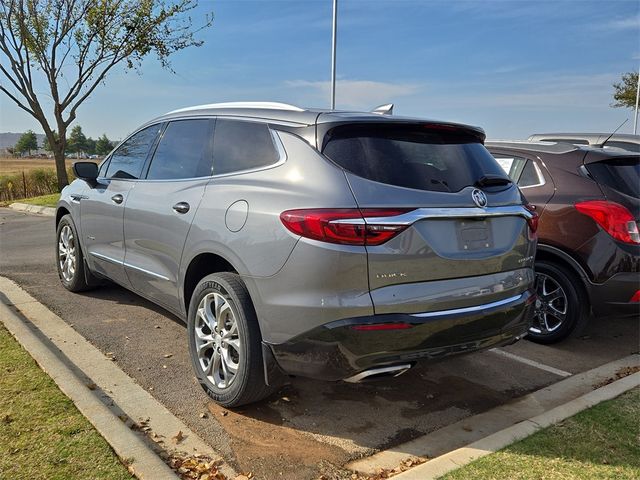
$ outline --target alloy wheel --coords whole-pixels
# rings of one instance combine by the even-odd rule
[[[564,290],[556,280],[552,277],[542,273],[536,274],[537,288],[537,297],[535,305],[534,321],[529,330],[533,333],[544,335],[552,333],[560,328],[567,318],[568,310],[568,301],[567,296]]]
[[[75,240],[72,228],[68,225],[64,225],[60,232],[58,244],[58,258],[61,275],[66,282],[72,282],[76,271],[77,256]]]
[[[198,360],[204,374],[215,386],[221,389],[226,389],[232,384],[236,377],[242,352],[236,315],[230,302],[221,293],[213,292],[204,296],[199,304],[196,315],[194,332]]]

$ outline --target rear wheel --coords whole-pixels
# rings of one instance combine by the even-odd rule
[[[200,384],[210,397],[219,404],[225,407],[235,407],[258,401],[268,396],[274,391],[275,387],[266,385],[264,376],[261,337],[254,308],[244,284],[237,274],[227,273],[218,273],[203,278],[196,287],[190,302],[187,327],[192,364]]]
[[[62,284],[68,290],[74,292],[79,292],[91,288],[86,279],[83,253],[79,241],[75,225],[70,214],[63,216],[59,222],[57,227],[56,260],[58,274]]]
[[[535,308],[534,320],[527,336],[528,339],[538,343],[547,344],[558,342],[577,332],[587,319],[587,298],[577,282],[581,281],[561,266],[550,262],[540,261],[535,264],[536,272],[536,280],[537,298]]]

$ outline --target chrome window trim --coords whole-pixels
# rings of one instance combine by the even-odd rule
[[[537,175],[539,180],[539,183],[532,185],[522,186],[518,185],[521,190],[524,189],[538,187],[543,186],[546,184],[546,180],[538,164],[534,161],[530,159],[527,160],[532,162]]]
[[[522,298],[524,294],[520,294],[505,299],[485,304],[468,307],[446,310],[427,312],[410,315],[414,317],[425,318],[450,315],[471,313],[501,306],[518,301]]]
[[[520,216],[526,219],[532,218],[533,214],[522,205],[509,205],[511,206],[477,207],[428,208],[419,208],[414,210],[397,216],[354,219],[344,219],[334,220],[329,223],[365,224],[386,225],[410,225],[420,220],[427,219],[470,218],[500,217],[507,216]]]

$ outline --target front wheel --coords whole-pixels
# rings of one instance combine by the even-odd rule
[[[73,221],[71,215],[67,214],[60,219],[57,229],[56,257],[57,269],[61,282],[66,289],[73,292],[79,292],[91,288],[86,279],[83,253],[79,241],[78,235]]]
[[[533,322],[526,339],[543,344],[549,344],[559,342],[577,331],[587,319],[587,298],[577,282],[581,281],[564,268],[552,262],[539,261],[535,263],[537,297]]]
[[[193,294],[190,302],[187,326],[190,355],[198,381],[210,397],[219,404],[225,407],[235,407],[259,401],[272,393],[276,388],[266,385],[264,376],[261,337],[254,308],[245,285],[237,274],[224,272],[207,276],[200,281]]]

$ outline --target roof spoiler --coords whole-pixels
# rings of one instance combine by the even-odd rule
[[[394,104],[390,103],[391,104],[384,104],[376,107],[370,112],[375,114],[384,115],[393,115],[393,112]]]

